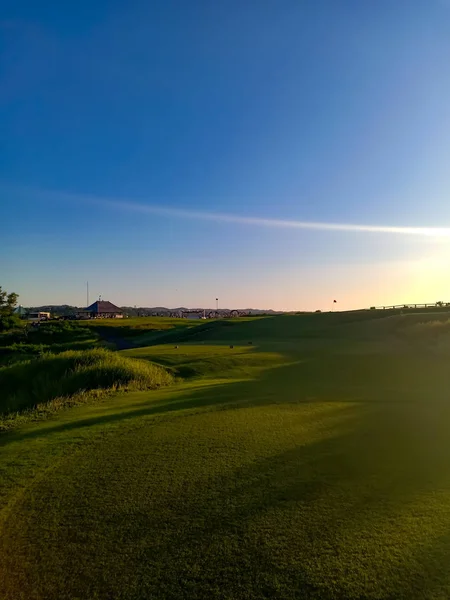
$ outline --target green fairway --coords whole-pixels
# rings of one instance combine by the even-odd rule
[[[189,328],[193,325],[192,321],[180,318],[160,317],[133,317],[135,318],[115,319],[94,319],[82,321],[77,321],[76,326],[81,330],[85,329],[89,330],[98,335],[105,340],[110,341],[121,349],[121,346],[132,346],[136,344],[141,345],[154,342],[161,334],[174,333],[181,329]]]
[[[302,599],[347,600],[442,599],[450,597],[450,429],[448,314],[392,316],[369,312],[276,317],[199,323],[194,326],[178,326],[147,341],[153,345],[121,351],[125,357],[150,361],[173,373],[176,383],[163,389],[122,393],[62,411],[48,420],[25,424],[0,435],[0,600],[147,599]]]

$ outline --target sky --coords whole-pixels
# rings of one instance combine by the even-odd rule
[[[230,0],[222,3],[203,0],[61,2],[25,0],[18,2],[0,0],[0,286],[19,293],[22,305],[60,304],[85,306],[87,280],[92,302],[100,295],[118,305],[213,307],[217,297],[221,307],[287,310],[348,309],[411,302],[450,301],[450,68],[450,0]]]

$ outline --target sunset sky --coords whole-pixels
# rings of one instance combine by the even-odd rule
[[[341,309],[409,302],[450,301],[450,8],[447,0],[301,0],[122,2],[34,2],[27,0],[2,7],[0,19],[0,221],[1,225],[0,286],[19,293],[21,304],[85,304],[87,279],[93,301],[98,294],[118,305],[213,307],[218,296],[222,307],[297,310],[331,309],[334,298]]]

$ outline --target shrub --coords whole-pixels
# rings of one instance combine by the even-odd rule
[[[56,355],[47,354],[35,359],[0,368],[0,414],[32,408],[59,398],[69,398],[95,390],[110,391],[120,389],[151,389],[170,384],[173,380],[173,376],[163,368],[146,361],[129,358],[104,349],[95,349],[82,351],[68,351]]]
[[[17,304],[18,294],[13,292],[9,293],[0,287],[0,331],[7,331],[16,327],[20,326],[20,320],[17,315],[14,315],[14,308]]]
[[[21,326],[21,322],[19,318],[15,315],[6,315],[4,316],[0,316],[0,332],[7,331],[9,331],[15,328],[17,328]]]

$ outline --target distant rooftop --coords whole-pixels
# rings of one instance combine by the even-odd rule
[[[87,312],[100,314],[103,313],[123,313],[123,310],[115,305],[108,301],[99,301],[101,300],[95,302],[85,309],[83,309]]]

